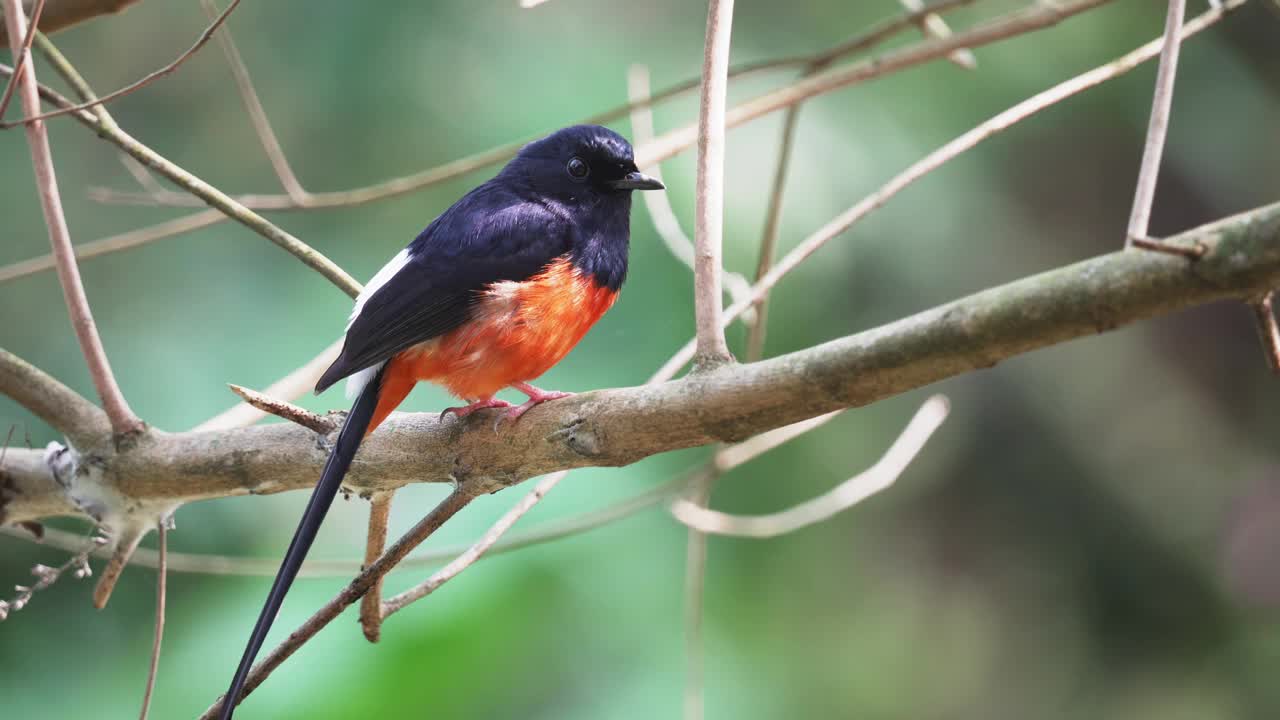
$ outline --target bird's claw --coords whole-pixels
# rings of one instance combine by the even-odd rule
[[[489,408],[508,408],[512,407],[510,402],[494,398],[488,398],[473,402],[465,406],[448,407],[440,413],[439,420],[442,422],[447,415],[451,414],[455,415],[458,419],[464,418],[478,410]]]
[[[520,405],[510,407],[506,412],[499,415],[493,426],[496,433],[503,422],[508,420],[514,423],[527,411],[544,402],[573,396],[575,393],[560,391],[545,391],[526,384],[521,384],[514,387],[529,396],[529,400]]]

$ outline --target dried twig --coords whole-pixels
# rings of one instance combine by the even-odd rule
[[[118,434],[135,432],[143,428],[143,423],[131,410],[116,381],[97,331],[75,260],[66,219],[63,211],[46,127],[42,122],[28,123],[25,128],[42,208],[56,262],[59,279],[72,324],[95,386],[114,432]],[[23,47],[22,41],[26,28],[20,0],[4,0],[4,13],[14,55],[27,60],[27,70],[13,81],[18,84],[24,114],[29,117],[39,114],[40,106],[35,70],[30,58],[30,50]]]
[[[479,540],[460,555],[421,583],[383,602],[381,606],[381,617],[384,619],[410,604],[430,594],[477,561],[522,517],[567,475],[569,471],[561,471],[542,478],[531,491],[489,528]]]
[[[43,114],[28,113],[28,117],[18,123],[0,123],[0,128],[12,127],[21,123],[30,124],[39,120],[44,120],[61,115],[89,109],[107,103],[131,93],[166,75],[173,73],[188,59],[203,47],[241,1],[232,0],[228,6],[201,34],[192,46],[169,64],[120,89],[77,105],[65,107]],[[17,27],[11,23],[9,27]]]
[[[3,96],[0,96],[0,122],[4,115],[8,108],[15,89],[18,83],[17,79],[21,74],[30,56],[30,50],[38,25],[42,13],[45,6],[45,0],[37,0],[32,10],[28,28],[21,44],[21,52],[14,53],[16,57],[14,74],[7,83],[4,90]]]
[[[187,233],[222,222],[228,219],[220,210],[208,209],[146,227],[73,246],[75,257],[79,261],[143,245],[163,239]],[[56,261],[52,253],[0,267],[0,283],[56,268]]]
[[[281,184],[290,198],[300,206],[306,206],[309,195],[302,186],[293,171],[266,114],[265,110],[255,89],[247,67],[241,56],[229,27],[218,34],[218,40],[230,67],[241,97],[263,149]],[[213,0],[201,0],[202,5],[211,20],[216,20],[218,13],[217,7]]]
[[[274,398],[266,394],[234,384],[227,384],[231,391],[241,398],[248,404],[264,412],[284,419],[302,426],[321,434],[327,434],[336,429],[337,424],[332,418],[312,412],[288,402]]]
[[[221,191],[168,160],[123,131],[110,117],[102,106],[94,106],[98,114],[77,111],[72,113],[73,117],[99,135],[171,181],[200,198],[225,215],[263,236],[295,256],[353,297],[359,293],[361,285],[325,256],[297,238],[232,199]],[[53,68],[73,86],[78,86],[91,94],[80,75],[51,43],[41,35],[37,35],[36,45],[46,56]],[[71,107],[70,101],[46,87],[40,87],[40,94],[58,107]],[[11,68],[0,65],[0,74],[11,74]]]
[[[158,561],[155,627],[154,632],[153,645],[145,691],[140,713],[140,720],[147,720],[157,676],[166,615],[167,555],[167,532],[169,528],[169,519],[163,518],[157,523],[158,543]]]
[[[915,457],[949,412],[949,403],[943,396],[935,395],[925,402],[882,458],[871,467],[846,481],[828,493],[777,513],[755,516],[735,516],[706,509],[703,505],[689,499],[677,499],[672,506],[672,514],[684,524],[701,533],[756,538],[771,538],[821,522],[856,504],[891,485]]]
[[[245,685],[244,697],[254,691],[273,670],[350,605],[360,598],[369,588],[445,522],[469,503],[474,498],[465,492],[453,491],[424,518],[403,536],[374,563],[359,574],[334,598],[324,605],[268,655],[254,666]],[[222,697],[201,715],[201,720],[211,720],[217,717],[223,703],[230,699]],[[243,698],[233,700],[238,704]]]
[[[952,34],[948,24],[935,12],[930,12],[922,0],[900,0],[900,4],[907,10],[914,13],[921,13],[919,24],[921,30],[926,36],[934,38],[945,38]],[[977,61],[972,51],[966,48],[962,48],[954,51],[947,56],[948,60],[960,67],[967,70],[974,70],[977,66]]]
[[[1167,133],[1178,59],[1180,48],[1185,10],[1185,0],[1168,0],[1168,9],[1150,117],[1126,239],[1126,245],[1132,245],[1135,239],[1143,239],[1147,237],[1156,184]]]
[[[949,142],[912,165],[871,194],[809,236],[789,252],[755,284],[749,302],[736,302],[724,311],[723,323],[731,322],[750,306],[760,301],[779,281],[830,240],[839,235],[917,180],[999,132],[1083,91],[1120,76],[1158,55],[1163,44],[1163,39],[1156,39],[1113,61],[1057,85],[1009,108]],[[1182,39],[1189,38],[1218,22],[1228,13],[1242,6],[1246,0],[1227,0],[1219,7],[1210,9],[1183,25]],[[659,371],[665,373],[688,363],[694,357],[695,341],[691,340]],[[1164,243],[1160,249],[1181,254],[1202,252],[1193,246]]]
[[[93,594],[93,604],[98,609],[103,609],[107,604],[119,579],[145,533],[145,529],[127,527],[119,530],[113,539],[114,543],[113,552],[102,572]]]
[[[697,333],[696,366],[713,367],[733,359],[726,344],[722,318],[723,304],[721,286],[724,189],[725,121],[728,64],[734,0],[710,0],[706,30],[699,111],[694,247],[695,311]]]
[[[363,568],[375,562],[381,555],[385,547],[390,509],[394,495],[394,491],[383,493],[376,493],[370,500],[370,514]],[[370,643],[379,642],[382,619],[381,596],[383,578],[379,577],[362,598],[359,618],[363,634]]]
[[[694,266],[694,246],[681,227],[666,192],[646,192],[641,195],[658,234],[673,256],[692,270]],[[649,74],[647,66],[637,64],[630,66],[628,73],[628,98],[638,105],[631,115],[631,125],[634,144],[641,145],[650,141],[654,137],[653,114],[649,105],[639,105],[639,101],[649,96]],[[750,283],[739,273],[722,268],[722,281],[730,297],[735,301],[745,298],[750,291]],[[662,175],[660,163],[642,169],[661,181]],[[753,322],[753,318],[750,313],[743,316],[748,325]]]
[[[285,401],[295,400],[311,390],[325,369],[330,365],[340,352],[344,340],[340,339],[320,352],[315,358],[274,383],[263,391],[265,395]],[[246,402],[232,407],[195,427],[193,431],[207,431],[220,430],[251,425],[269,413]]]
[[[74,568],[73,574],[76,579],[82,579],[91,576],[92,572],[88,562],[88,557],[98,547],[107,542],[106,538],[97,534],[96,527],[90,534],[88,540],[80,539],[77,544],[81,546],[79,551],[59,567],[53,568],[40,564],[35,565],[30,572],[37,578],[35,583],[29,586],[16,585],[17,594],[11,601],[0,600],[0,621],[6,620],[10,613],[23,610],[36,592],[46,589],[59,579],[63,573]]]
[[[1254,312],[1255,322],[1268,364],[1273,373],[1280,375],[1280,332],[1273,306],[1274,291],[1266,294],[1256,302],[1250,305]]]

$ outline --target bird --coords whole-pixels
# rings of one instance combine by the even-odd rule
[[[345,377],[351,407],[283,559],[222,704],[221,720],[231,719],[256,656],[361,443],[398,406],[419,381],[433,382],[467,403],[441,412],[463,418],[483,409],[499,409],[497,423],[514,422],[536,405],[571,395],[535,387],[529,383],[558,363],[614,304],[627,274],[632,190],[664,190],[662,182],[638,171],[629,141],[601,125],[575,125],[526,144],[494,177],[472,189],[430,223],[410,244],[377,272],[356,298],[340,354],[317,381],[317,395]],[[504,388],[514,388],[529,398],[517,406],[495,397]]]

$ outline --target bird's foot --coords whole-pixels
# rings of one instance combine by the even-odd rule
[[[514,383],[512,387],[527,395],[530,400],[520,405],[512,407],[499,417],[494,426],[495,432],[504,420],[508,420],[514,423],[527,411],[540,404],[547,401],[569,397],[575,393],[559,391],[548,391],[540,389],[527,383]]]
[[[490,397],[473,402],[465,406],[455,407],[449,407],[443,410],[440,414],[441,422],[449,414],[454,414],[457,418],[461,419],[478,410],[489,408],[508,408],[512,407],[511,403],[503,400]]]

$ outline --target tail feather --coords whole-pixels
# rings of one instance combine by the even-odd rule
[[[377,406],[382,378],[381,371],[362,391],[351,410],[324,467],[319,481],[312,494],[261,611],[228,691],[223,699],[220,720],[230,720],[242,693],[255,657],[261,648],[284,599],[308,552],[370,424]]]

